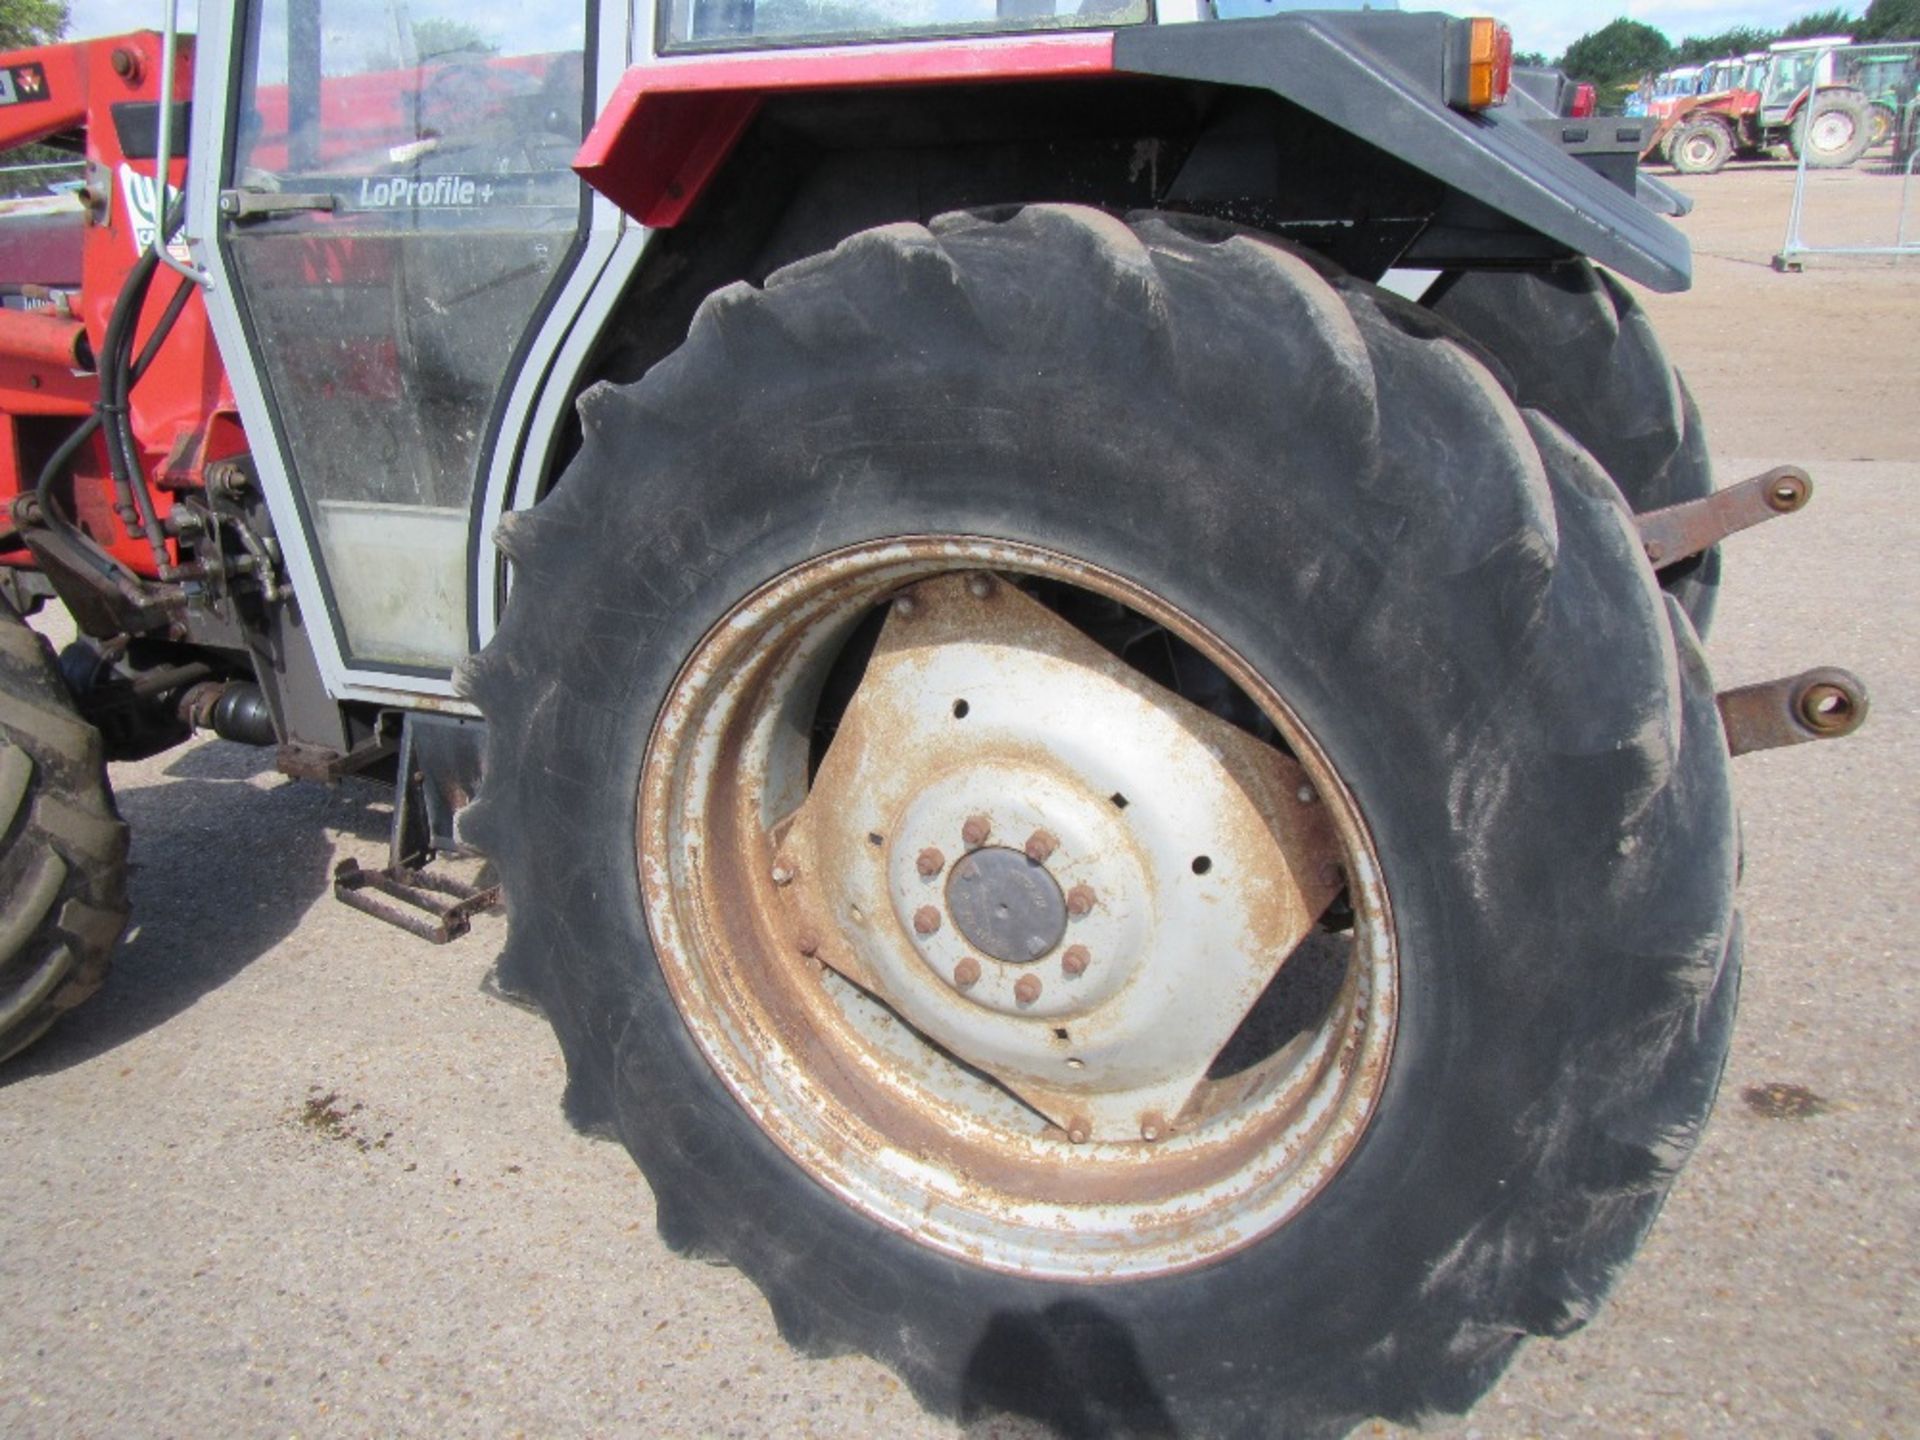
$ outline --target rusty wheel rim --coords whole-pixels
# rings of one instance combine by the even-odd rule
[[[710,1066],[754,1121],[816,1181],[877,1222],[972,1263],[1034,1277],[1100,1282],[1174,1272],[1213,1262],[1270,1232],[1299,1212],[1350,1157],[1377,1106],[1390,1061],[1400,978],[1391,914],[1372,837],[1349,791],[1287,702],[1204,626],[1123,577],[1037,547],[953,537],[914,537],[845,549],[798,566],[747,598],[703,639],[674,682],[651,735],[638,798],[640,881],[656,955],[685,1024]],[[1235,725],[1154,680],[1062,618],[1060,599],[1115,609],[1200,655],[1259,711]],[[824,750],[812,733],[836,667],[864,622],[879,633]],[[1319,921],[1333,896],[1344,894],[1352,923],[1337,935]]]

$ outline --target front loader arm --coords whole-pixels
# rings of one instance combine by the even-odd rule
[[[97,42],[79,42],[28,48],[0,53],[0,134],[0,152],[33,143],[81,126],[87,113],[88,53]]]

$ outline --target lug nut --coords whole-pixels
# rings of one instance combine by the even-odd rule
[[[945,858],[943,852],[933,847],[926,847],[921,850],[916,858],[916,869],[922,877],[931,878],[937,875],[945,868]]]
[[[1317,798],[1314,788],[1310,785],[1303,784],[1298,788],[1296,795],[1299,802],[1303,804],[1310,804],[1315,802]]]
[[[1095,891],[1088,885],[1083,883],[1074,885],[1068,892],[1065,901],[1068,913],[1075,917],[1082,917],[1090,913],[1096,902]]]
[[[1029,973],[1021,976],[1016,982],[1014,988],[1015,999],[1022,1006],[1032,1005],[1039,998],[1042,991],[1042,984],[1038,976]]]
[[[1042,828],[1034,832],[1027,840],[1024,847],[1024,852],[1029,860],[1037,864],[1044,863],[1057,849],[1059,844],[1057,837]]]
[[[965,821],[962,828],[962,837],[965,844],[970,847],[976,848],[985,844],[991,833],[991,823],[985,815],[975,814]]]
[[[1090,965],[1090,953],[1086,945],[1076,944],[1067,948],[1061,958],[1062,971],[1069,977],[1076,977],[1084,973]]]
[[[1148,1112],[1140,1117],[1140,1137],[1147,1142],[1155,1142],[1164,1137],[1167,1132],[1167,1126],[1163,1117],[1157,1112]]]
[[[909,595],[901,595],[894,600],[892,608],[894,612],[904,618],[911,618],[917,611],[917,602]]]
[[[811,957],[817,955],[821,943],[818,934],[811,930],[801,930],[795,937],[796,947],[801,955]]]
[[[970,956],[961,959],[955,966],[953,973],[954,982],[959,988],[966,989],[976,985],[981,977],[981,966],[977,959]]]
[[[1067,1135],[1071,1143],[1077,1145],[1086,1143],[1090,1136],[1090,1125],[1086,1118],[1081,1116],[1074,1116],[1069,1119],[1067,1126]]]
[[[922,906],[913,915],[913,927],[916,933],[923,936],[931,935],[939,929],[941,923],[940,912],[934,906]]]
[[[992,580],[988,576],[981,574],[975,574],[968,580],[968,591],[975,599],[984,599],[991,595],[993,588]]]
[[[783,859],[777,859],[773,865],[770,873],[772,881],[778,886],[785,886],[790,884],[795,877],[795,870],[790,861]]]

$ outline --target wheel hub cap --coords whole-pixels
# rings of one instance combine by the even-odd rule
[[[946,906],[959,933],[971,947],[1001,962],[1024,964],[1039,960],[1059,945],[1066,931],[1068,918],[1065,894],[1045,866],[1008,847],[991,847],[970,853],[952,867],[945,891]]]

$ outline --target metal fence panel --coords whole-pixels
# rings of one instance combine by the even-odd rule
[[[1852,166],[1882,178],[1874,183],[1886,185],[1886,205],[1876,209],[1865,233],[1834,234],[1829,216],[1824,226],[1820,202],[1844,171],[1824,169],[1814,161],[1815,144],[1799,142],[1795,182],[1784,241],[1772,264],[1777,271],[1800,271],[1805,256],[1920,256],[1920,215],[1914,215],[1916,167],[1920,167],[1920,43],[1901,44],[1840,46],[1821,51],[1813,70],[1797,133],[1810,138],[1825,118],[1816,110],[1823,95],[1841,94],[1860,102],[1847,110],[1863,110],[1870,128],[1868,148]]]

